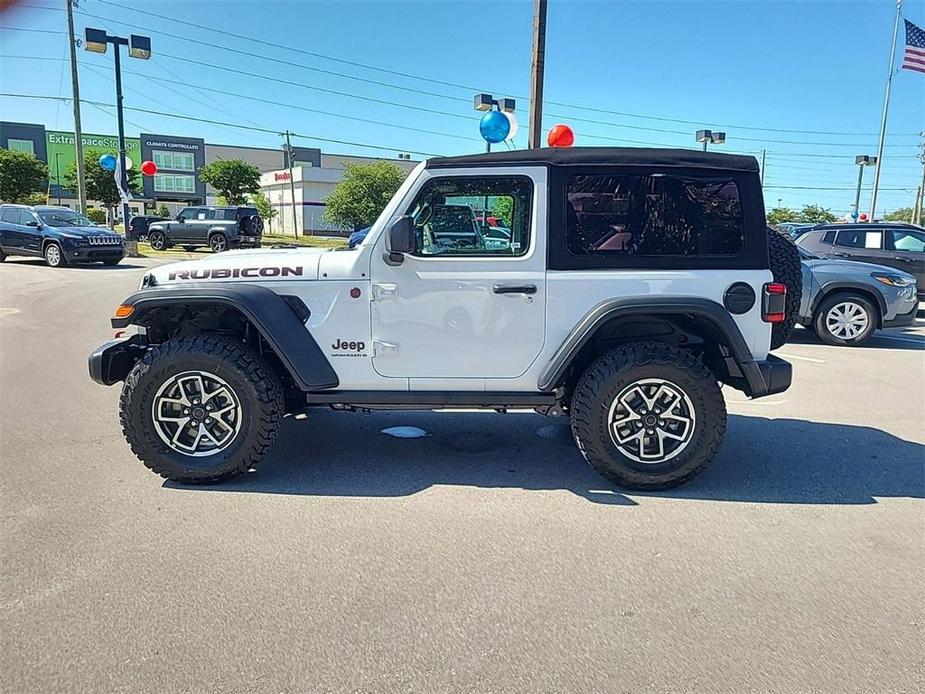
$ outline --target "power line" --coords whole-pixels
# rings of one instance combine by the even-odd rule
[[[186,120],[213,125],[274,134],[280,136],[284,133],[284,131],[224,122],[216,120],[176,114],[135,107],[124,107],[124,110],[161,116],[181,120]],[[416,150],[398,146],[386,146],[336,139],[304,134],[291,133],[292,137],[378,150],[416,154],[429,157],[436,156],[446,156],[441,154]],[[45,100],[72,101],[71,97],[40,95],[18,94],[4,92],[0,92],[0,97]],[[81,99],[81,103],[99,106],[114,108],[114,104]]]
[[[481,88],[440,80],[419,75],[380,67],[253,37],[248,37],[249,43],[254,43],[360,68],[473,92],[485,91]],[[173,38],[180,38],[186,41],[293,66],[384,86],[441,98],[455,98],[450,96],[382,82],[335,72],[260,55],[169,33],[148,29],[152,33],[165,34]],[[606,114],[699,126],[703,122],[626,112],[547,100],[546,104]],[[97,0],[101,3],[129,11],[238,39],[241,35],[214,27],[174,18],[105,0]],[[858,135],[863,136],[876,134],[869,133],[774,128],[729,124],[717,124],[728,129],[785,133],[845,136]],[[81,10],[80,14],[125,25],[126,23],[97,15]],[[918,133],[894,133],[893,136],[914,137]],[[55,8],[26,5],[36,9],[59,10]],[[514,94],[517,99],[527,100],[526,96]],[[560,116],[577,120],[575,116]],[[619,127],[635,127],[630,125],[623,125]],[[815,144],[796,142],[792,144]],[[762,140],[742,137],[756,141]]]

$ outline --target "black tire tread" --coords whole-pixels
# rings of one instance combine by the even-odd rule
[[[700,473],[715,456],[723,442],[726,428],[726,413],[725,402],[714,375],[702,362],[688,350],[678,349],[664,343],[654,342],[637,342],[620,346],[599,357],[582,375],[573,392],[571,402],[571,426],[574,439],[584,459],[600,474],[619,486],[654,491],[670,488],[684,483]],[[649,475],[624,471],[616,472],[609,464],[609,457],[595,448],[600,439],[595,421],[595,403],[600,392],[614,375],[634,366],[644,366],[653,364],[673,366],[685,371],[706,386],[702,391],[705,407],[715,407],[721,413],[720,422],[705,434],[709,439],[708,447],[703,453],[699,464],[681,475],[653,480]]]
[[[229,338],[205,335],[178,338],[161,344],[148,351],[127,376],[120,397],[120,420],[124,436],[134,453],[145,466],[162,477],[183,483],[206,484],[227,480],[244,473],[258,464],[271,449],[277,437],[284,409],[283,388],[278,378],[259,356],[237,341]],[[226,462],[225,466],[214,474],[203,476],[177,474],[155,459],[148,459],[140,443],[143,439],[140,423],[133,415],[132,399],[144,376],[161,360],[184,353],[210,356],[227,362],[254,386],[260,405],[257,429],[257,443],[235,460]]]
[[[798,250],[790,237],[768,226],[767,234],[770,269],[775,282],[781,283],[787,286],[787,296],[784,322],[772,325],[772,332],[770,349],[775,350],[787,343],[799,316],[799,310],[802,297],[802,274],[801,261]]]

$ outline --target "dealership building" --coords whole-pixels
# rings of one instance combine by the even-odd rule
[[[325,199],[341,179],[346,165],[387,159],[409,173],[417,162],[404,158],[378,158],[324,153],[318,148],[292,147],[293,165],[290,176],[284,149],[247,147],[207,143],[202,139],[161,134],[143,133],[136,137],[126,137],[126,154],[137,168],[145,160],[154,161],[158,168],[156,176],[142,176],[143,190],[129,203],[132,214],[151,214],[162,205],[166,205],[172,215],[187,205],[216,204],[216,193],[198,177],[198,169],[204,165],[219,160],[239,159],[255,165],[261,172],[261,189],[279,213],[271,225],[272,233],[301,235],[327,231],[351,231],[327,223],[323,217]],[[65,174],[76,159],[74,132],[47,130],[43,125],[0,121],[0,147],[32,154],[49,166],[49,202],[75,208],[76,194],[64,186]],[[118,154],[117,136],[82,133],[83,149]]]

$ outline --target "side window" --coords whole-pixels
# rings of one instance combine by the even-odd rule
[[[179,216],[182,222],[189,221],[196,218],[198,212],[199,212],[198,208],[188,207],[181,211]]]
[[[533,187],[532,179],[520,176],[461,177],[434,178],[427,182],[418,193],[407,213],[413,218],[416,232],[416,255],[425,256],[445,255],[460,256],[522,256],[529,249]],[[492,229],[493,222],[503,221],[505,236]]]
[[[0,214],[0,222],[3,222],[13,224],[19,224],[19,210],[16,208],[4,208]]]
[[[596,174],[572,176],[566,183],[566,235],[568,252],[576,256],[606,255],[611,256],[727,256],[739,254],[744,248],[744,222],[738,189],[734,179],[722,177],[698,178],[665,174]]]
[[[900,229],[895,229],[888,232],[890,236],[893,250],[905,252],[925,253],[925,233],[910,230]]]
[[[35,222],[36,221],[35,217],[31,211],[23,209],[18,210],[19,214],[19,218],[17,223],[21,225],[27,225],[31,222]]]
[[[821,243],[832,245],[834,243],[836,235],[836,230],[828,230],[821,239]]]
[[[860,229],[854,229],[850,230],[840,230],[837,235],[835,242],[836,246],[860,249],[882,249],[882,242],[883,232],[879,230],[872,231]]]

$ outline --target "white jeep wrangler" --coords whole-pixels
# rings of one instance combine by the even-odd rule
[[[756,398],[789,388],[791,365],[769,354],[773,324],[786,320],[787,288],[772,272],[778,235],[768,236],[757,166],[754,158],[679,150],[576,148],[530,150],[432,159],[417,166],[357,248],[350,250],[299,248],[235,251],[154,268],[116,311],[113,327],[139,326],[138,333],[102,345],[90,357],[91,378],[107,386],[122,380],[121,423],[131,448],[147,467],[167,478],[188,483],[221,481],[253,468],[270,450],[284,414],[317,405],[349,410],[404,408],[532,408],[544,414],[568,416],[579,451],[592,466],[620,487],[663,489],[689,480],[713,458],[723,440],[727,417],[720,382]],[[799,259],[782,261],[779,276],[800,278]]]

